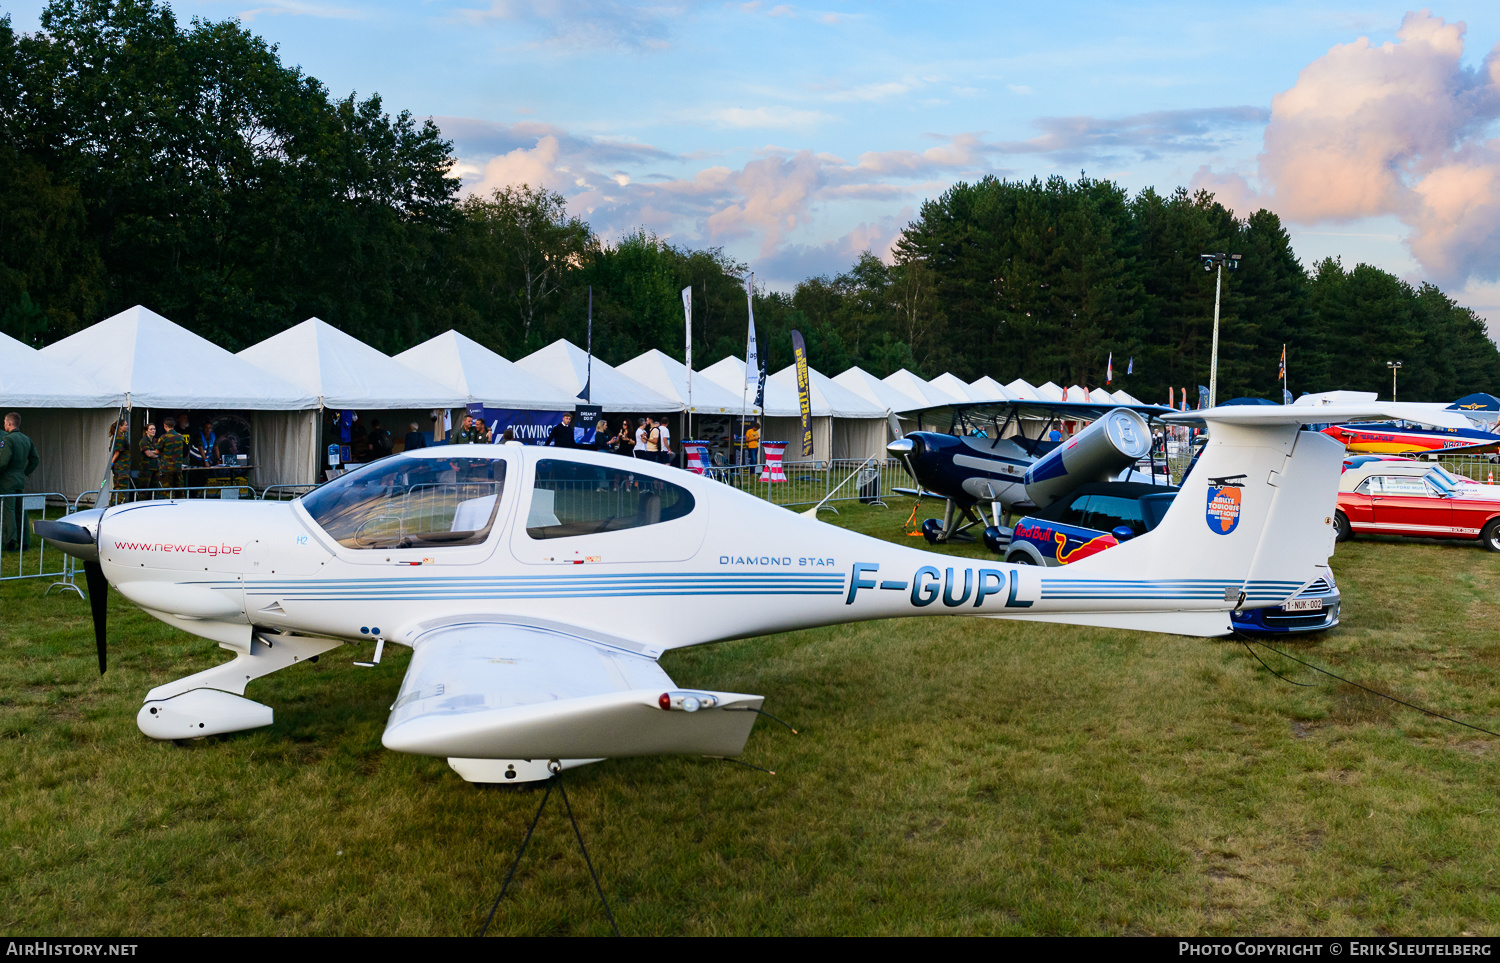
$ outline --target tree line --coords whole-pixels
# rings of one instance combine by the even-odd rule
[[[595,353],[617,364],[653,347],[683,359],[681,288],[693,287],[695,363],[744,352],[746,266],[718,248],[693,251],[641,230],[606,242],[554,192],[526,185],[461,198],[450,143],[432,122],[387,111],[379,95],[336,95],[235,21],[179,23],[168,6],[149,0],[53,0],[35,34],[18,34],[0,17],[0,330],[38,347],[141,303],[230,350],[239,350],[314,315],[391,354],[453,327],[513,359],[562,337],[583,344],[591,309]],[[1293,391],[1339,388],[1387,391],[1387,360],[1402,360],[1403,396],[1439,400],[1500,386],[1500,355],[1479,318],[1430,285],[1416,287],[1366,264],[1347,269],[1334,259],[1304,269],[1277,217],[1265,210],[1239,220],[1206,192],[1160,195],[1082,176],[1024,182],[985,178],[928,201],[898,239],[890,265],[867,251],[843,274],[807,278],[788,293],[756,288],[754,307],[763,352],[772,371],[791,363],[790,330],[803,332],[814,366],[830,374],[857,363],[879,377],[897,370],[1099,385],[1112,353],[1117,385],[1148,401],[1207,381],[1215,278],[1200,268],[1200,253],[1242,253],[1241,270],[1226,273],[1221,309],[1220,395],[1280,396],[1276,364],[1286,343]]]

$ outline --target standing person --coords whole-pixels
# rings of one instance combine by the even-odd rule
[[[205,420],[193,440],[190,450],[190,462],[193,467],[206,468],[211,466],[214,462],[214,456],[218,440],[216,434],[213,429],[211,421]]]
[[[595,429],[595,438],[593,446],[594,450],[603,451],[609,450],[614,439],[609,434],[609,432],[607,420],[601,418],[597,423]]]
[[[111,449],[110,468],[112,493],[122,493],[130,489],[131,451],[128,439],[129,429],[129,419],[120,419],[111,426]],[[113,494],[112,501],[117,504],[124,499],[122,494]]]
[[[160,445],[156,432],[155,423],[146,423],[145,433],[138,446],[141,461],[140,478],[140,488],[151,491],[154,499],[154,491],[160,487]]]
[[[176,490],[182,486],[182,470],[186,463],[187,439],[176,431],[177,423],[174,417],[166,417],[163,422],[164,433],[159,442],[161,476],[163,487],[167,489],[169,498],[176,496]]]
[[[744,430],[744,446],[742,463],[750,465],[758,464],[761,433],[757,420],[751,420]]]
[[[408,432],[405,437],[403,447],[403,451],[410,451],[427,447],[426,435],[420,431],[417,423],[410,423]]]
[[[671,435],[668,423],[668,418],[664,417],[658,420],[659,446],[659,461],[663,464],[672,464],[673,452],[671,448]]]
[[[635,433],[633,449],[632,450],[635,457],[644,459],[646,450],[647,441],[646,437],[649,429],[649,418],[642,417],[638,421],[638,425]]]
[[[630,426],[630,419],[622,419],[620,429],[617,435],[612,441],[612,448],[617,454],[627,457],[633,457],[633,452],[635,445],[635,437]]]
[[[461,426],[455,429],[449,440],[449,444],[481,444],[490,442],[489,432],[482,422],[478,421],[471,414],[465,413]]]
[[[573,414],[569,411],[562,414],[562,421],[551,430],[549,437],[549,443],[553,446],[561,448],[573,448],[578,447],[575,441],[572,423]]]
[[[382,427],[378,418],[371,421],[370,431],[367,437],[370,460],[375,460],[391,454],[393,446],[390,432]]]
[[[661,438],[659,426],[655,419],[648,416],[645,420],[646,425],[645,444],[645,453],[642,457],[651,462],[660,462]]]
[[[23,491],[26,477],[32,474],[39,465],[39,458],[29,437],[21,432],[21,421],[19,413],[11,412],[4,417],[4,430],[0,437],[0,496],[19,496]],[[30,548],[30,533],[26,526],[20,497],[0,498],[0,508],[4,509],[3,526],[3,537],[5,548],[13,550]]]

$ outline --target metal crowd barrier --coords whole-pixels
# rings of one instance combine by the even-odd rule
[[[55,588],[75,591],[82,597],[83,593],[74,582],[75,571],[73,558],[54,548],[50,550],[46,542],[32,532],[32,522],[45,518],[49,500],[66,507],[69,503],[63,494],[52,492],[0,495],[0,519],[9,516],[20,508],[20,530],[3,528],[4,534],[0,539],[0,581],[37,578],[53,578],[58,579],[45,591],[47,595]],[[16,539],[16,549],[5,548],[10,539]],[[29,547],[21,547],[29,541]]]
[[[1500,455],[1491,454],[1469,455],[1451,455],[1437,454],[1435,460],[1451,473],[1462,476],[1481,483],[1494,484],[1496,477],[1500,477]]]
[[[289,501],[308,493],[321,486],[315,484],[281,484],[268,486],[262,490],[259,496],[261,500]]]
[[[111,506],[141,501],[183,499],[188,498],[214,498],[228,500],[258,498],[256,490],[248,484],[231,484],[227,485],[140,489],[114,489],[110,491],[108,505]],[[97,489],[80,494],[72,503],[72,511],[78,511],[84,508],[103,507],[98,504],[100,493]]]
[[[830,508],[835,502],[863,501],[873,503],[891,495],[893,487],[902,485],[915,486],[897,459],[886,458],[877,460],[842,459],[822,461],[783,462],[786,482],[761,481],[762,466],[722,466],[709,469],[709,476],[731,486],[781,506],[811,506],[826,501]]]

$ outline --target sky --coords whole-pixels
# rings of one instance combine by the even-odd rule
[[[556,190],[605,239],[644,228],[680,246],[723,248],[771,288],[788,289],[804,277],[845,271],[865,249],[887,258],[898,232],[949,185],[984,177],[1108,177],[1131,191],[1208,188],[1242,217],[1263,206],[1280,214],[1305,265],[1329,256],[1376,265],[1415,283],[1432,282],[1500,327],[1500,139],[1491,139],[1500,110],[1500,3],[1458,0],[1427,9],[1367,0],[1362,3],[936,3],[617,2],[613,0],[185,0],[171,4],[181,21],[238,19],[337,95],[380,93],[388,110],[433,118],[453,144],[466,193],[524,183]],[[36,30],[43,3],[0,1],[18,30]]]

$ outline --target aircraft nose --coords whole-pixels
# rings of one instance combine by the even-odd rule
[[[97,540],[99,521],[104,513],[104,509],[93,509],[66,516],[63,520],[37,521],[33,525],[35,533],[49,544],[67,554],[87,562],[97,562],[99,557]]]

